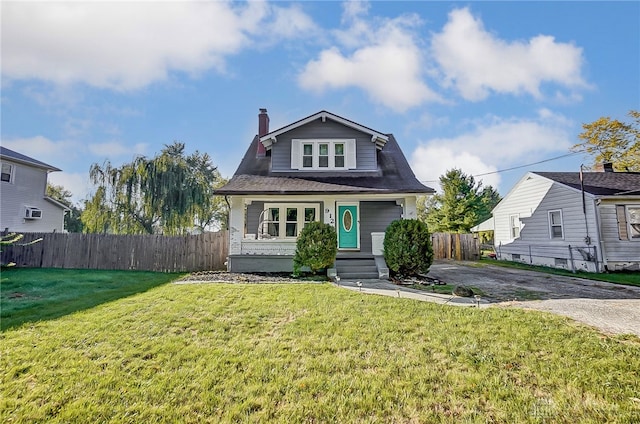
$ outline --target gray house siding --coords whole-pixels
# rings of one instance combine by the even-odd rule
[[[291,171],[291,139],[356,139],[356,170],[362,170],[371,171],[377,169],[376,152],[375,144],[371,140],[371,136],[333,121],[327,119],[324,123],[319,119],[294,129],[278,136],[277,141],[272,147],[271,152],[271,170],[277,172],[284,172]],[[301,172],[296,170],[297,174]]]
[[[368,201],[360,203],[360,251],[363,253],[372,253],[372,242],[371,233],[376,232],[384,232],[388,226],[393,220],[400,219],[402,214],[402,207],[393,202],[386,201]]]
[[[251,234],[257,234],[259,231],[258,227],[260,215],[264,209],[264,202],[255,201],[248,205],[247,207],[246,226],[247,224],[246,233]]]

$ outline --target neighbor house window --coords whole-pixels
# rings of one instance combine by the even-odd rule
[[[510,235],[512,239],[515,239],[520,237],[520,224],[519,215],[510,215],[509,219],[510,225]]]
[[[330,140],[326,139],[310,140],[306,140],[293,139],[291,147],[291,168],[302,170],[339,170],[354,169],[356,166],[356,146],[355,139],[346,139]]]
[[[629,231],[629,235],[630,239],[640,240],[640,205],[637,206],[627,206],[628,218]]]
[[[319,204],[265,204],[265,217],[262,223],[263,233],[267,233],[271,238],[296,238],[307,223],[317,221],[319,216]]]
[[[564,237],[563,231],[562,214],[562,210],[554,210],[548,212],[549,230],[551,239],[563,239]]]
[[[2,163],[1,166],[1,178],[0,178],[2,182],[13,182],[13,166],[12,164]]]

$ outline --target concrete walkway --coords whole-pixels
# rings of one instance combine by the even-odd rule
[[[457,306],[478,307],[485,308],[489,306],[489,302],[483,299],[479,299],[479,306],[476,298],[466,298],[452,295],[448,295],[413,289],[393,284],[386,280],[372,279],[365,279],[361,280],[344,280],[334,283],[337,286],[347,289],[360,292],[364,294],[370,294],[381,295],[399,298],[404,298],[441,304]]]

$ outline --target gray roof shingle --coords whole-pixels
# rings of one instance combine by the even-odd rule
[[[640,173],[636,172],[583,172],[584,190],[588,193],[595,195],[610,195],[633,194],[640,194]],[[536,174],[554,181],[579,190],[581,189],[580,172],[533,172]]]
[[[257,144],[260,139],[256,136],[252,141],[234,175],[226,185],[216,190],[217,194],[225,195],[240,194],[292,194],[323,193],[327,192],[348,194],[357,193],[434,193],[433,189],[422,184],[417,180],[395,138],[392,134],[386,134],[389,138],[383,149],[377,152],[378,169],[374,171],[362,172],[347,171],[328,175],[320,173],[306,172],[271,172],[270,167],[270,156],[256,157]]]
[[[20,162],[32,165],[37,167],[42,168],[53,171],[62,171],[59,168],[52,166],[40,161],[2,146],[0,146],[0,157],[5,157]]]

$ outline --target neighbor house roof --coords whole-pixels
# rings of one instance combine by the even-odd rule
[[[640,173],[634,172],[583,172],[584,191],[593,195],[599,196],[618,195],[640,194]],[[580,172],[535,172],[533,173],[567,186],[580,190],[581,189]]]
[[[392,134],[386,134],[387,141],[383,149],[377,152],[378,169],[371,171],[345,171],[325,176],[319,173],[307,172],[285,173],[271,172],[270,167],[270,156],[257,157],[255,152],[260,139],[257,135],[252,142],[234,175],[227,184],[216,190],[217,194],[225,195],[240,194],[300,194],[332,192],[337,194],[374,193],[434,193],[433,189],[422,184],[417,180],[397,142]]]
[[[40,161],[2,146],[0,146],[0,158],[5,158],[17,162],[41,168],[45,169],[49,171],[62,171],[59,168],[52,166]]]

